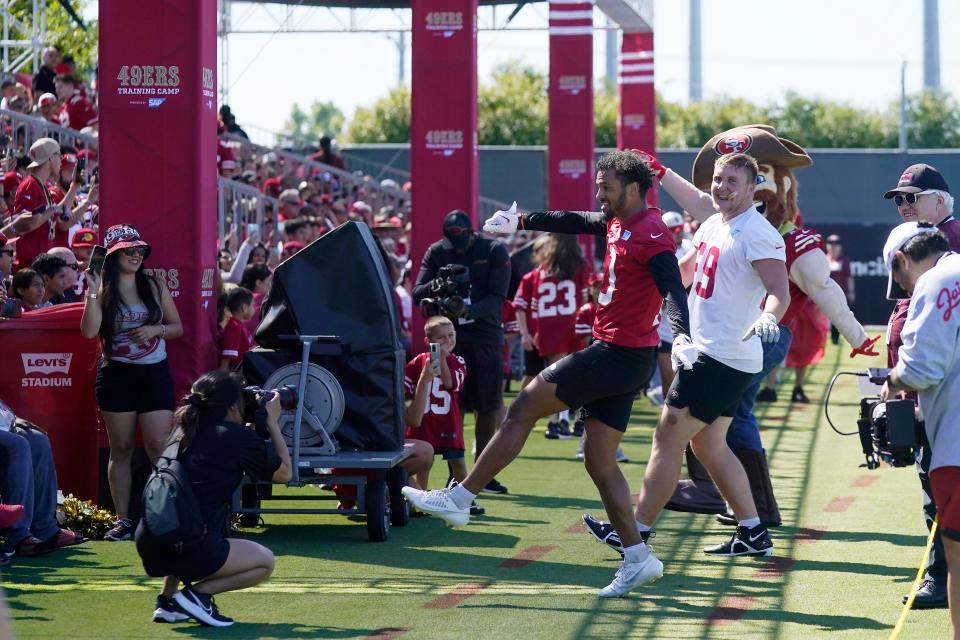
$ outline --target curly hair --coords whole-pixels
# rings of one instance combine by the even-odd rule
[[[631,183],[637,183],[641,197],[644,197],[652,186],[654,173],[646,159],[635,153],[628,151],[616,151],[605,154],[597,163],[597,171],[603,173],[612,170],[621,184],[624,188]]]
[[[540,265],[547,275],[562,280],[568,280],[573,279],[577,272],[581,270],[586,263],[583,256],[582,250],[577,240],[577,236],[551,233],[543,237],[547,238],[542,248]]]

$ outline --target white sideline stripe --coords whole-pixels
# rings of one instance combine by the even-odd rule
[[[621,73],[628,72],[653,71],[655,67],[655,63],[646,63],[642,64],[621,64],[619,69]]]
[[[561,11],[550,11],[548,15],[549,20],[575,20],[588,19],[592,20],[593,16],[592,10],[578,11],[580,10],[563,10]]]
[[[575,35],[592,35],[593,31],[592,26],[568,26],[554,27],[550,26],[549,31],[550,35],[564,36]]]
[[[639,52],[622,52],[620,55],[620,61],[633,60],[637,60],[654,59],[654,51],[641,51]]]
[[[618,80],[620,84],[650,84],[654,83],[654,76],[633,76],[631,77],[622,77]]]

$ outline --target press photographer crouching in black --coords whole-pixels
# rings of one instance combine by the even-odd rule
[[[510,280],[510,262],[508,250],[502,242],[482,237],[474,232],[469,216],[463,210],[453,210],[444,217],[443,238],[430,246],[424,255],[412,296],[415,303],[429,309],[427,315],[445,315],[457,323],[457,340],[456,353],[464,359],[468,374],[459,397],[461,411],[476,413],[476,456],[480,454],[495,432],[502,403],[504,355],[503,349],[502,309]],[[506,494],[507,488],[494,479],[485,487],[484,492]]]
[[[205,524],[206,532],[198,542],[178,546],[161,543],[148,531],[145,517],[136,530],[136,546],[148,576],[165,577],[153,617],[154,622],[177,622],[191,617],[204,624],[219,627],[232,625],[233,620],[219,613],[213,599],[214,594],[251,587],[266,580],[274,569],[274,556],[269,549],[252,541],[226,537],[232,497],[245,474],[252,479],[282,483],[288,482],[292,476],[290,456],[279,429],[280,400],[276,392],[266,405],[267,425],[272,447],[243,422],[242,380],[238,374],[219,370],[205,374],[196,381],[175,414],[176,427],[173,438],[180,438],[179,460],[185,471]],[[181,580],[185,587],[177,591]]]
[[[888,402],[897,392],[917,390],[927,442],[924,447],[929,456],[929,482],[938,510],[938,518],[949,577],[947,587],[955,638],[960,637],[960,495],[960,413],[956,410],[960,396],[960,312],[960,255],[951,252],[946,235],[927,223],[908,222],[894,228],[885,244],[883,258],[889,270],[888,297],[899,298],[910,296],[907,318],[902,331],[902,344],[899,348],[899,359],[881,390],[880,399]]]

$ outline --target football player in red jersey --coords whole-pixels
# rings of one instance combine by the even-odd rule
[[[538,419],[564,409],[583,406],[586,412],[585,465],[609,515],[623,540],[625,561],[612,583],[598,594],[602,597],[621,596],[639,583],[661,577],[663,564],[645,549],[631,509],[630,487],[615,461],[615,453],[625,431],[636,392],[648,382],[656,365],[656,350],[662,302],[667,299],[668,317],[676,337],[674,355],[690,368],[689,312],[676,258],[673,236],[663,223],[658,209],[648,207],[645,200],[654,176],[647,162],[631,152],[612,152],[597,163],[597,196],[602,212],[553,211],[516,215],[516,207],[493,214],[483,229],[493,233],[513,233],[519,228],[573,234],[606,236],[604,274],[593,331],[595,342],[585,349],[569,355],[542,372],[519,395],[508,410],[506,418],[462,484],[449,490],[424,492],[404,487],[404,495],[420,510],[438,516],[453,527],[469,523],[469,505],[484,485],[517,456]]]

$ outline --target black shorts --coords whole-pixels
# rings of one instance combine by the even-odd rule
[[[679,368],[665,399],[666,405],[677,408],[688,408],[693,417],[708,424],[712,423],[719,417],[733,417],[743,392],[749,387],[756,374],[744,372],[725,365],[701,352],[692,369]]]
[[[173,382],[167,359],[153,364],[135,364],[105,359],[97,371],[95,387],[96,399],[101,411],[122,413],[127,412],[135,412],[139,414],[162,410],[172,411],[175,407]]]
[[[569,355],[544,370],[541,375],[545,381],[556,384],[556,396],[573,410],[581,406],[586,417],[596,419],[619,431],[625,431],[637,392],[648,384],[656,366],[656,347],[631,348],[618,346],[602,341],[596,341],[584,349]]]
[[[462,412],[473,412],[486,413],[498,410],[502,407],[504,352],[502,343],[478,344],[459,342],[454,352],[465,360],[466,376],[464,386],[459,395],[459,401]]]
[[[672,353],[672,343],[665,341],[661,341],[658,349],[658,353],[664,353],[668,355]]]
[[[135,545],[142,562],[144,569],[148,576],[159,577],[174,575],[184,582],[198,581],[215,573],[226,563],[229,553],[229,542],[220,534],[208,534],[195,545],[178,553],[171,547],[157,544],[147,531],[141,521],[135,532]]]
[[[436,452],[441,455],[443,460],[460,460],[465,458],[465,449],[460,449],[445,447]]]
[[[545,367],[545,360],[536,349],[528,351],[524,349],[523,356],[524,368],[523,372],[525,376],[534,377],[540,373]]]

